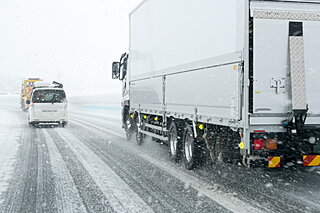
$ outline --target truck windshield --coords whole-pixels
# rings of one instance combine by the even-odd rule
[[[66,98],[65,92],[61,90],[36,90],[33,95],[32,102],[37,103],[60,103],[65,102]]]

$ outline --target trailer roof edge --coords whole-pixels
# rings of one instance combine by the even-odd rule
[[[137,10],[147,1],[149,0],[144,0],[140,2],[129,14],[130,17],[136,10]]]
[[[303,3],[315,3],[320,4],[320,1],[318,0],[250,0],[253,1],[259,1],[264,2],[262,1],[273,2],[288,2]]]

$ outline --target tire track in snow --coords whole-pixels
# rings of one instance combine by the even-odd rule
[[[318,212],[319,203],[305,202],[305,198],[293,197],[293,192],[289,193],[280,188],[267,189],[264,183],[267,179],[255,186],[246,182],[251,179],[255,183],[258,181],[254,178],[261,179],[263,178],[255,176],[258,171],[254,170],[250,171],[255,174],[251,177],[248,171],[241,171],[234,165],[227,165],[230,166],[228,172],[232,171],[230,169],[235,169],[236,172],[240,172],[239,174],[235,174],[229,177],[219,174],[214,174],[221,169],[226,172],[226,168],[220,168],[226,165],[218,165],[218,170],[211,168],[193,171],[191,175],[189,171],[176,171],[177,169],[160,163],[149,154],[144,151],[129,145],[125,149],[130,149],[134,152],[139,152],[139,155],[149,161],[164,167],[165,172],[167,168],[169,172],[180,173],[180,175],[174,176],[180,179],[181,173],[187,174],[189,180],[197,180],[204,183],[205,185],[209,183],[201,179],[208,177],[208,180],[212,179],[211,175],[207,174],[209,169],[211,173],[213,172],[214,179],[212,184],[217,183],[221,186],[227,186],[227,190],[230,186],[232,191],[236,191],[239,196],[236,197],[241,198],[243,204],[254,210],[254,207],[266,212],[281,211],[306,212],[304,211],[313,212]],[[72,118],[73,123],[82,127],[93,130],[97,134],[102,134],[114,140],[125,140],[124,134],[119,134],[107,128],[94,124],[90,121],[83,121],[78,119]],[[210,194],[214,193],[219,199],[219,193],[210,191]],[[230,200],[236,199],[239,203],[240,199],[232,197]],[[231,205],[225,204],[231,208],[234,203],[230,203]],[[123,143],[119,143],[119,146],[124,146]],[[267,200],[261,203],[261,199]],[[195,182],[194,186],[200,185]],[[313,174],[307,173],[305,175],[311,175]],[[204,187],[202,190],[207,191]],[[183,177],[182,181],[187,177]],[[277,199],[273,199],[276,195]],[[222,193],[223,194],[230,194],[228,193]],[[233,176],[239,176],[236,178]],[[320,180],[317,177],[316,180]],[[204,194],[208,194],[205,191]],[[245,181],[238,181],[243,180]]]
[[[48,133],[46,129],[42,129],[40,134],[43,134],[46,140],[46,144],[47,144],[50,156],[51,161],[51,165],[54,176],[56,189],[56,196],[57,210],[58,212],[69,213],[75,212],[79,213],[86,212],[86,208],[83,204],[79,194],[72,177],[69,171],[65,162],[52,138]]]
[[[6,202],[4,203],[3,212],[55,212],[55,196],[53,175],[52,174],[50,164],[50,158],[48,154],[48,150],[45,144],[45,140],[39,136],[38,130],[25,126],[22,134],[20,147],[16,166],[13,178],[11,180],[6,196]]]
[[[87,126],[77,124],[77,128],[69,128],[72,132],[103,160],[111,167],[112,166],[115,172],[125,181],[137,193],[157,212],[230,212],[229,209],[210,199],[184,182],[179,180],[162,170],[158,168],[134,154],[130,153],[125,149],[109,144],[107,139],[101,136],[94,131],[89,131],[95,134],[90,133],[86,130]],[[86,136],[89,135],[95,135],[95,138],[91,139]],[[76,133],[75,129],[79,130]],[[74,126],[72,123],[70,127]]]
[[[154,212],[132,189],[103,161],[93,152],[76,137],[72,134],[64,130],[67,129],[56,129],[56,131],[62,139],[66,142],[68,147],[72,150],[96,183],[104,193],[113,208],[117,212]]]
[[[51,161],[48,148],[46,142],[46,140],[42,134],[40,134],[40,129],[35,129],[36,133],[39,138],[36,145],[37,145],[38,157],[37,183],[36,196],[36,212],[46,212],[50,211],[55,212],[56,210],[56,200],[55,183],[53,173],[51,169]]]
[[[72,150],[64,140],[64,139],[59,136],[55,129],[48,129],[48,133],[53,139],[71,175],[76,186],[83,203],[86,208],[86,211],[91,212],[115,212],[110,203],[104,194],[83,165],[76,154]]]

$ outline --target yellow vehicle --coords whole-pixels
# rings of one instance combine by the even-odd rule
[[[28,78],[28,79],[23,81],[21,89],[21,94],[20,98],[21,106],[22,110],[25,111],[27,110],[29,106],[26,102],[28,101],[26,100],[30,100],[31,95],[34,83],[38,81],[43,81],[39,78]]]

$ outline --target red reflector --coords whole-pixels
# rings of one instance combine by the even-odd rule
[[[255,150],[259,150],[263,149],[264,145],[264,140],[262,139],[254,139],[254,148]]]
[[[267,132],[264,130],[255,130],[252,132],[258,133]]]

